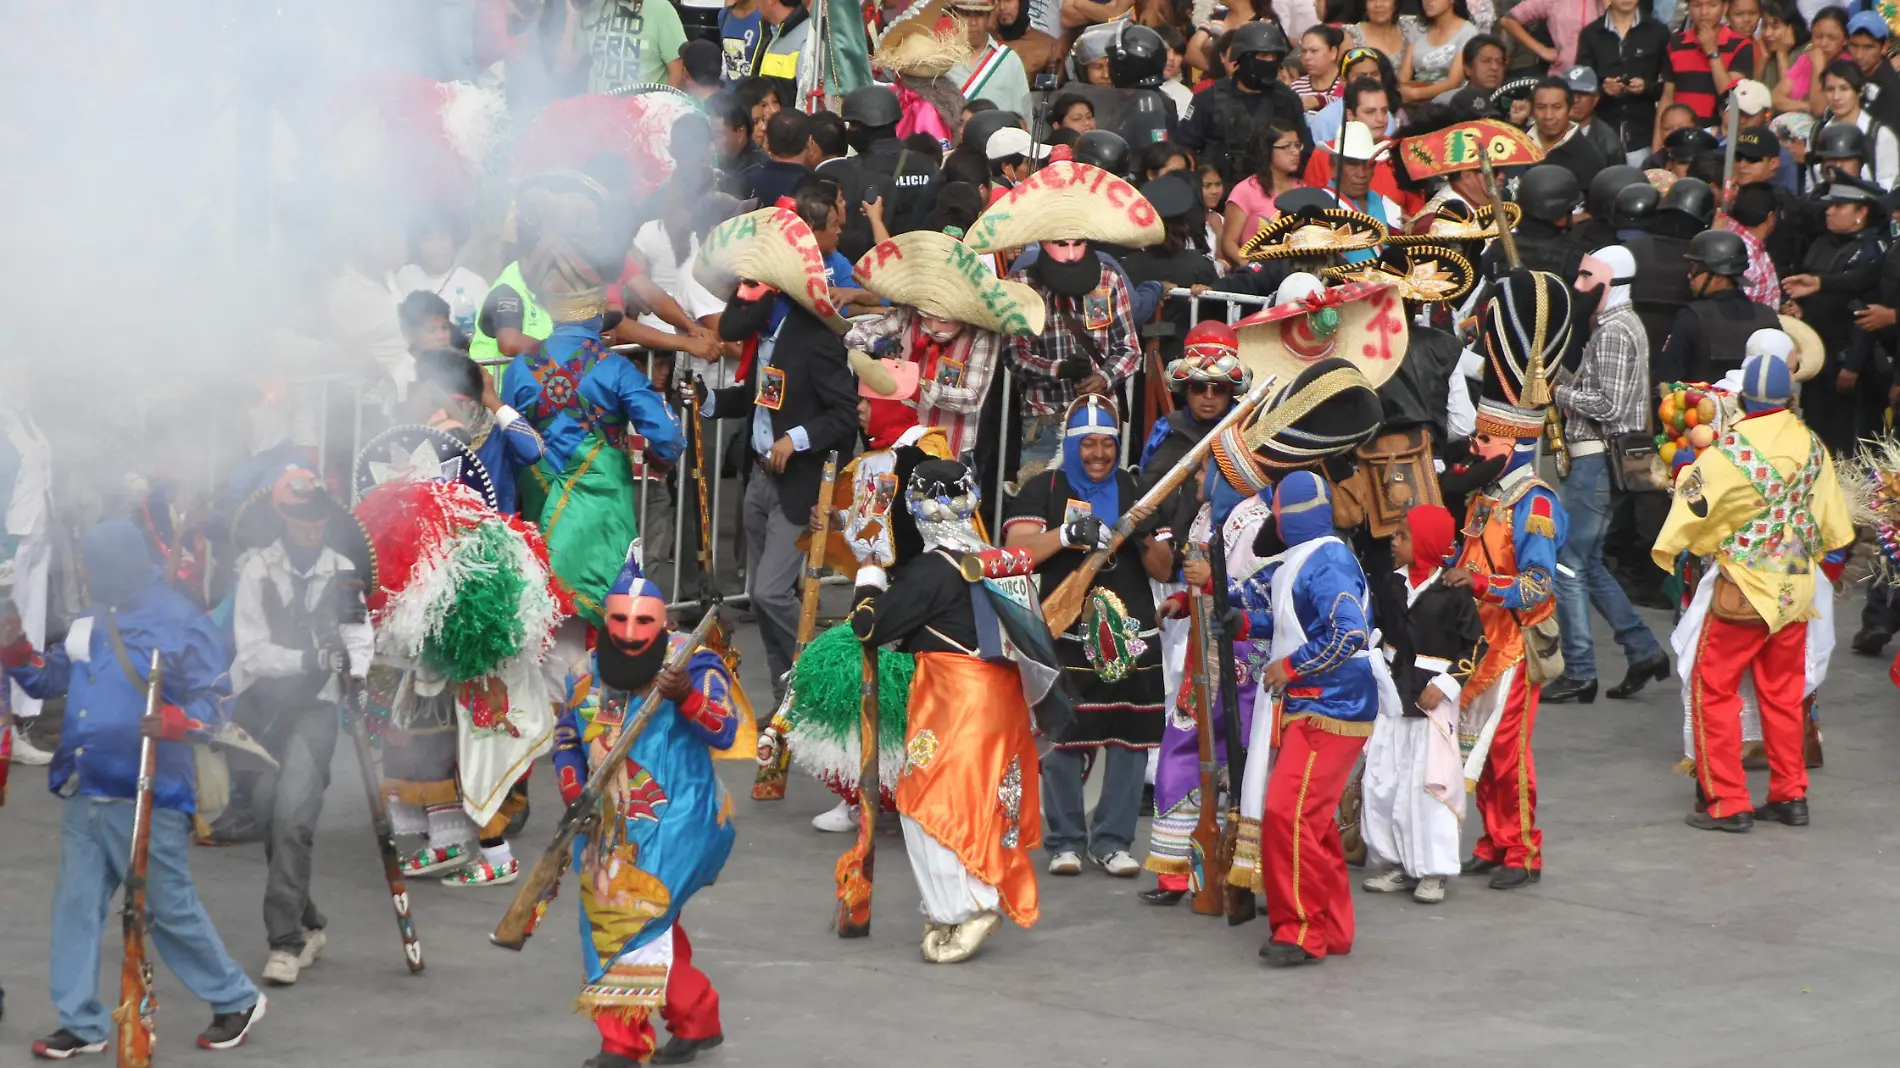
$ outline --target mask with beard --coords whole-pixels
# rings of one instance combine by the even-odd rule
[[[1447,450],[1446,469],[1438,478],[1444,499],[1461,501],[1472,493],[1480,491],[1500,477],[1511,457],[1507,454],[1484,458],[1471,450],[1468,440],[1456,443]]]
[[[1236,79],[1242,85],[1256,92],[1265,92],[1278,80],[1284,57],[1261,54],[1252,54],[1241,59],[1236,70]]]
[[[1078,299],[1096,289],[1101,283],[1102,265],[1089,244],[1084,244],[1082,257],[1068,263],[1057,262],[1048,249],[1044,248],[1027,270],[1031,278],[1060,296]]]
[[[639,652],[624,651],[617,642],[603,637],[597,646],[597,665],[600,681],[608,687],[625,692],[640,693],[650,684],[664,664],[667,648],[666,641],[652,641]]]

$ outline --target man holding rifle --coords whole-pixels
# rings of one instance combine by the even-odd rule
[[[241,545],[270,539],[245,557],[237,575],[233,619],[236,657],[232,665],[232,687],[237,696],[237,719],[259,739],[281,766],[263,779],[256,801],[264,827],[267,868],[264,915],[271,950],[261,977],[273,985],[294,985],[302,968],[314,963],[324,947],[326,920],[310,898],[313,841],[339,730],[340,675],[366,676],[374,644],[364,601],[364,577],[355,562],[337,547],[353,534],[358,556],[367,562],[367,538],[321,487],[315,473],[296,465],[282,472],[259,505],[241,510],[233,532]]]
[[[139,529],[117,518],[91,527],[80,547],[93,599],[58,648],[34,650],[10,604],[0,618],[0,662],[31,697],[67,697],[69,710],[49,776],[49,788],[66,798],[50,957],[50,988],[62,1026],[32,1046],[36,1058],[56,1060],[105,1051],[114,1013],[97,995],[103,925],[110,901],[126,877],[137,801],[142,737],[160,738],[152,782],[147,895],[152,941],[184,986],[214,1009],[212,1024],[196,1039],[200,1048],[223,1051],[241,1045],[266,1010],[266,999],[228,954],[196,894],[188,864],[195,802],[195,774],[188,736],[222,721],[229,690],[222,639],[205,614],[166,585]],[[148,717],[144,670],[156,651],[163,663],[163,688]]]
[[[692,946],[677,919],[688,898],[717,877],[734,843],[730,795],[714,774],[711,751],[731,748],[738,730],[738,711],[731,695],[734,681],[716,652],[693,648],[682,667],[667,664],[693,638],[667,632],[664,596],[640,571],[637,544],[603,601],[605,623],[594,650],[571,666],[553,755],[563,802],[573,806],[598,763],[606,758],[651,687],[663,698],[609,783],[594,824],[573,840],[574,865],[580,873],[583,961],[588,974],[576,1008],[595,1022],[603,1042],[591,1068],[631,1068],[638,1063],[679,1064],[723,1042],[717,991],[692,962]],[[650,1017],[657,1009],[672,1036],[658,1051]]]

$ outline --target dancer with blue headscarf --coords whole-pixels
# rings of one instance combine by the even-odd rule
[[[1052,875],[1079,875],[1083,852],[1112,875],[1125,878],[1137,875],[1142,865],[1129,853],[1139,817],[1147,751],[1159,744],[1163,727],[1161,651],[1150,578],[1166,580],[1174,569],[1171,545],[1142,528],[1151,515],[1133,510],[1139,496],[1133,476],[1118,467],[1121,431],[1115,405],[1105,397],[1089,393],[1072,402],[1064,418],[1061,463],[1026,482],[1004,524],[1004,546],[1030,550],[1043,592],[1054,591],[1096,549],[1108,545],[1110,528],[1127,513],[1139,532],[1126,540],[1094,580],[1081,618],[1056,641],[1065,674],[1079,695],[1074,725],[1043,760],[1045,791],[1045,845]],[[1102,750],[1106,771],[1102,795],[1091,820],[1085,826],[1082,780],[1092,750]]]

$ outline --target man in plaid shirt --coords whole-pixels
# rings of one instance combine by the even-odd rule
[[[1544,685],[1543,702],[1593,702],[1598,688],[1589,613],[1593,605],[1611,625],[1630,667],[1623,682],[1608,691],[1611,698],[1631,697],[1653,678],[1659,682],[1669,675],[1669,660],[1654,634],[1635,613],[1625,593],[1603,563],[1602,547],[1612,508],[1608,442],[1619,435],[1646,431],[1649,376],[1648,337],[1630,302],[1630,287],[1637,272],[1634,256],[1620,244],[1596,250],[1582,260],[1575,286],[1585,307],[1596,304],[1595,323],[1574,380],[1555,386],[1552,397],[1565,416],[1572,466],[1558,493],[1570,521],[1567,536],[1559,548],[1556,588],[1565,666],[1563,679]]]
[[[955,456],[966,457],[976,450],[979,418],[1005,338],[1002,334],[972,325],[932,317],[910,307],[897,307],[878,319],[856,325],[846,337],[846,346],[880,356],[891,356],[920,364],[917,410],[920,424],[942,429]]]
[[[1109,396],[1140,366],[1140,348],[1127,285],[1120,273],[1101,261],[1087,240],[1045,240],[1036,259],[1019,269],[1012,277],[1031,286],[1044,301],[1047,312],[1044,333],[1035,337],[1012,337],[1009,342],[1010,363],[1021,377],[1025,428],[1024,461],[1054,457],[1059,444],[1056,423],[1078,394],[1097,393]]]

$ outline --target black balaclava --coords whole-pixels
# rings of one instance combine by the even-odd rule
[[[1244,86],[1256,92],[1267,92],[1278,80],[1284,57],[1266,53],[1254,53],[1240,58],[1234,77]]]
[[[1098,288],[1101,282],[1102,265],[1091,242],[1085,245],[1083,256],[1072,263],[1059,263],[1042,249],[1027,271],[1031,278],[1060,296],[1078,299]]]

